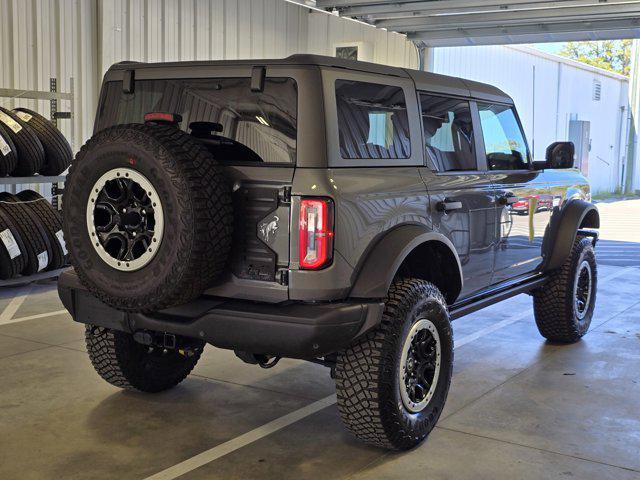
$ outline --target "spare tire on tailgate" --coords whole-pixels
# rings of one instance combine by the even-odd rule
[[[120,310],[150,312],[185,303],[197,297],[222,273],[231,248],[233,218],[230,186],[223,176],[221,168],[204,146],[185,133],[170,125],[151,125],[132,124],[111,127],[98,133],[82,147],[70,169],[66,182],[63,200],[64,235],[72,264],[80,279],[97,298]]]

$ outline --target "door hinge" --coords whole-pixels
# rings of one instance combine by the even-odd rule
[[[289,270],[287,269],[279,269],[276,273],[276,279],[279,284],[284,286],[288,286],[289,282]]]
[[[282,187],[279,192],[279,198],[281,202],[286,203],[290,203],[291,201],[291,187],[288,186]]]

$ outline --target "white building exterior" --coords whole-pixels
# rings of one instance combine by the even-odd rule
[[[590,146],[588,166],[588,175],[594,192],[613,191],[621,185],[624,166],[626,162],[626,145],[628,141],[629,81],[627,77],[524,46],[478,46],[470,47],[436,48],[432,53],[432,67],[435,72],[462,77],[495,85],[513,97],[536,159],[543,159],[548,145],[557,140],[570,140],[569,127],[571,119],[590,122]]]
[[[358,45],[359,59],[415,69],[418,65],[417,50],[404,36],[283,0],[0,0],[0,88],[49,90],[49,78],[56,77],[60,91],[69,91],[73,77],[75,150],[91,135],[101,77],[111,64],[122,60],[157,61],[283,57],[295,53],[335,54],[336,46]],[[430,52],[431,66],[435,72],[459,76],[494,84],[514,97],[537,159],[543,157],[546,146],[554,140],[568,139],[569,120],[591,121],[591,149],[589,157],[589,175],[595,191],[612,191],[620,184],[625,160],[628,122],[628,80],[624,77],[525,47],[441,47]],[[0,105],[11,107],[24,105],[49,115],[49,102],[0,98]],[[594,81],[600,82],[601,101],[593,101]],[[60,125],[66,134],[70,134],[69,120],[61,120]],[[635,188],[640,188],[640,167],[636,169]],[[70,106],[63,101],[58,110],[66,110]]]

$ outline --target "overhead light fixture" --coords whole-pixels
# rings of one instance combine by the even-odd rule
[[[259,115],[255,115],[257,116],[255,117],[258,121],[260,123],[263,125],[268,126],[270,126],[268,122],[264,119],[265,118]]]

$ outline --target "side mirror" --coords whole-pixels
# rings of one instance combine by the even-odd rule
[[[573,142],[554,142],[546,149],[546,168],[555,169],[560,169],[573,168],[574,164],[575,150],[575,146]]]

